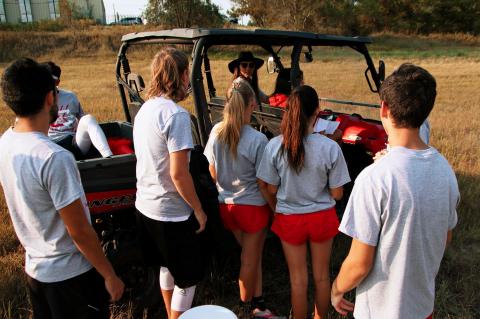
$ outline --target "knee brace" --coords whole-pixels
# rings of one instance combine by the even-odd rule
[[[169,272],[168,268],[164,267],[161,267],[160,270],[159,278],[160,288],[163,290],[174,290],[175,285],[174,284],[174,279],[170,272]]]
[[[196,286],[192,286],[184,289],[177,286],[175,286],[173,293],[171,304],[171,310],[179,312],[183,312],[191,308],[195,292],[195,290]]]

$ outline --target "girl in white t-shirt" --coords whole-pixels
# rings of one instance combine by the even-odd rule
[[[219,192],[220,212],[224,226],[233,233],[242,248],[239,281],[240,296],[241,302],[248,311],[250,302],[255,318],[274,318],[269,310],[265,307],[262,296],[262,282],[261,259],[266,230],[271,215],[271,211],[265,199],[266,195],[266,188],[259,188],[256,176],[258,167],[265,147],[268,141],[264,134],[257,131],[250,126],[251,116],[257,104],[254,90],[247,81],[235,81],[229,91],[229,95],[223,113],[223,120],[213,128],[205,149],[205,154],[210,164],[209,169]]]
[[[333,238],[338,232],[339,223],[335,209],[335,200],[339,200],[343,194],[343,185],[350,181],[346,164],[341,149],[337,143],[323,135],[312,131],[319,109],[318,96],[314,89],[308,86],[300,86],[293,90],[288,100],[288,106],[281,125],[281,135],[274,138],[266,146],[257,177],[267,184],[267,189],[276,199],[275,215],[271,230],[280,237],[289,269],[291,288],[291,299],[294,318],[305,318],[307,314],[307,289],[308,285],[307,248],[309,243],[315,289],[315,319],[325,318],[329,306],[330,294],[329,262]]]
[[[163,48],[153,59],[151,68],[152,76],[147,94],[148,99],[142,106],[135,119],[133,134],[137,160],[136,172],[137,182],[137,189],[135,205],[138,212],[137,216],[139,231],[146,252],[145,257],[150,261],[160,266],[160,287],[169,319],[177,319],[182,313],[190,308],[193,300],[196,285],[203,277],[203,265],[198,233],[204,231],[207,219],[195,190],[192,178],[189,171],[189,154],[193,146],[190,116],[188,112],[176,103],[186,99],[189,85],[189,65],[187,56],[179,50],[172,48]]]

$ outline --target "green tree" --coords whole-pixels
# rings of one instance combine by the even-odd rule
[[[275,15],[280,13],[280,10],[276,4],[274,9],[269,7],[273,2],[266,0],[232,0],[233,8],[228,12],[230,16],[234,17],[238,17],[244,15],[250,16],[250,23],[257,26],[262,27],[267,27],[272,25],[275,21]]]
[[[372,32],[387,31],[428,34],[434,32],[459,32],[480,34],[480,0],[474,0],[279,0],[274,2],[265,0],[232,0],[233,8],[230,12],[231,16],[250,15],[252,24],[260,27],[285,28],[292,30],[319,31],[335,29],[345,34],[367,34]]]
[[[220,8],[209,0],[150,0],[144,14],[144,16],[149,24],[166,25],[172,27],[188,28],[193,26],[210,27],[217,27],[222,26],[225,21],[225,17],[220,12]]]

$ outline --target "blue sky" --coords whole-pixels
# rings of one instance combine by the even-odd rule
[[[147,4],[149,0],[104,0],[105,10],[106,8],[107,21],[113,20],[114,10],[121,16],[140,16]],[[212,2],[220,6],[222,10],[222,13],[227,13],[225,12],[232,7],[230,0],[212,0]]]

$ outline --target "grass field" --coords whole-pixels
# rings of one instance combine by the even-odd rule
[[[443,153],[455,170],[459,183],[462,199],[458,212],[460,221],[454,232],[454,239],[445,256],[437,281],[437,295],[434,318],[480,318],[480,282],[478,275],[480,271],[480,223],[478,218],[480,189],[480,118],[479,114],[480,104],[479,82],[480,76],[480,59],[477,54],[457,57],[434,57],[424,58],[411,51],[408,55],[400,54],[385,59],[388,74],[396,67],[406,61],[415,63],[427,69],[437,78],[438,94],[436,105],[431,115],[431,144]],[[114,55],[110,58],[72,58],[57,57],[57,61],[63,68],[61,86],[76,91],[85,110],[94,115],[101,121],[124,119],[114,79]],[[322,59],[307,65],[302,65],[306,81],[317,89],[321,96],[375,103],[378,103],[378,96],[370,92],[363,77],[364,63],[356,58],[347,56],[343,59],[334,58]],[[29,316],[23,273],[23,252],[17,241],[9,219],[3,196],[0,201],[0,318],[24,318]],[[278,312],[287,314],[289,307],[289,291],[287,270],[279,245],[275,240],[270,240],[265,249],[264,267],[265,275],[265,295],[272,305]],[[201,284],[196,304],[214,303],[233,308],[237,304],[238,296],[234,273],[226,268],[225,273],[218,274]],[[227,60],[214,60],[211,64],[218,95],[224,95],[230,76],[227,70]],[[348,243],[343,237],[335,243],[332,265],[332,276],[336,275],[341,261],[345,255]],[[149,56],[136,60],[131,60],[132,70],[142,75],[148,83]],[[2,102],[0,110],[0,128],[2,132],[13,123],[14,117]],[[272,92],[274,76],[260,72],[260,85],[266,93]],[[376,111],[344,108],[345,111],[360,113],[370,117],[377,117]],[[129,318],[128,311],[119,309],[114,318]],[[190,109],[193,103],[189,100],[183,104]],[[0,72],[5,67],[5,63],[0,65]],[[380,51],[373,56],[381,57]]]

